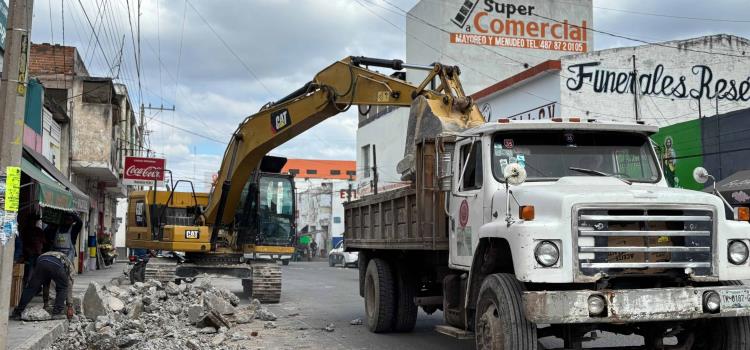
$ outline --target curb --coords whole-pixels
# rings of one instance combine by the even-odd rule
[[[56,323],[49,331],[43,332],[39,332],[11,350],[41,350],[49,346],[67,331],[68,325],[68,320],[55,320],[53,321],[46,321],[44,322]]]

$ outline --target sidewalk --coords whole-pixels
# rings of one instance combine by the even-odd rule
[[[8,338],[7,345],[9,350],[40,350],[45,348],[51,344],[67,330],[67,320],[55,320],[36,322],[30,322],[10,320],[8,327]],[[106,283],[113,278],[123,275],[123,270],[127,265],[124,263],[114,263],[111,268],[87,272],[77,276],[74,282],[73,291],[74,296],[82,296],[90,282]],[[37,296],[32,301],[28,307],[37,306],[41,306],[43,302],[41,296]]]

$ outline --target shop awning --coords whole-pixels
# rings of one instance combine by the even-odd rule
[[[37,193],[39,204],[43,206],[68,211],[88,212],[89,206],[89,197],[68,180],[66,176],[59,171],[54,165],[41,155],[25,146],[22,161],[22,171],[39,183],[39,190]]]

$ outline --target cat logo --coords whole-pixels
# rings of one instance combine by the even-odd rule
[[[275,133],[291,125],[292,121],[291,122],[291,117],[287,109],[284,109],[271,113],[270,117],[271,119],[271,123],[272,131]]]
[[[185,233],[185,239],[199,239],[200,235],[200,231],[198,230],[186,230]]]

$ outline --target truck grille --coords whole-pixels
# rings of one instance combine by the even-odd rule
[[[640,207],[636,208],[579,208],[575,214],[574,228],[577,232],[578,261],[580,272],[584,275],[591,276],[601,272],[611,276],[633,274],[657,274],[672,269],[692,268],[696,275],[707,275],[711,273],[711,254],[713,238],[713,211],[706,209],[672,209]]]

